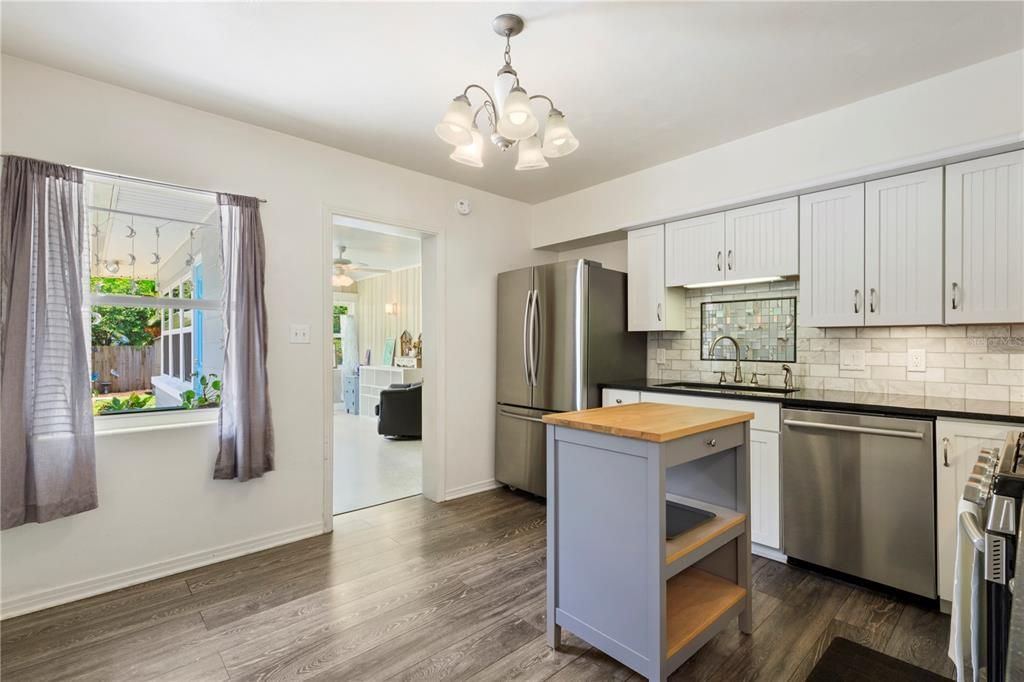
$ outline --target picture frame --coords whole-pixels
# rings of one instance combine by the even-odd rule
[[[396,340],[393,336],[385,339],[384,343],[382,360],[382,364],[386,366],[392,366],[394,363]]]

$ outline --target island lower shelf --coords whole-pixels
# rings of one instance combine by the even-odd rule
[[[670,659],[698,636],[720,620],[732,617],[734,609],[741,604],[748,591],[732,582],[698,568],[688,568],[667,581],[666,601],[666,660]]]

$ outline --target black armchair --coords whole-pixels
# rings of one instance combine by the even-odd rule
[[[422,382],[408,384],[393,384],[389,388],[381,390],[379,402],[375,410],[378,420],[378,433],[386,437],[408,439],[420,439],[422,435]]]

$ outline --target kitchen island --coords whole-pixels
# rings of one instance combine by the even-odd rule
[[[646,403],[546,415],[548,503],[547,633],[549,646],[559,647],[562,627],[651,680],[663,680],[737,616],[741,632],[751,632],[751,597],[749,421],[755,416],[749,412]]]

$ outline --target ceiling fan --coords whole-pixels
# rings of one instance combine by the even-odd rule
[[[355,262],[345,257],[346,247],[343,245],[338,247],[337,254],[333,261],[333,270],[332,285],[341,287],[344,286],[349,286],[355,282],[350,273],[358,272],[373,273],[386,273],[390,271],[386,269],[368,267],[366,263],[359,262]]]

